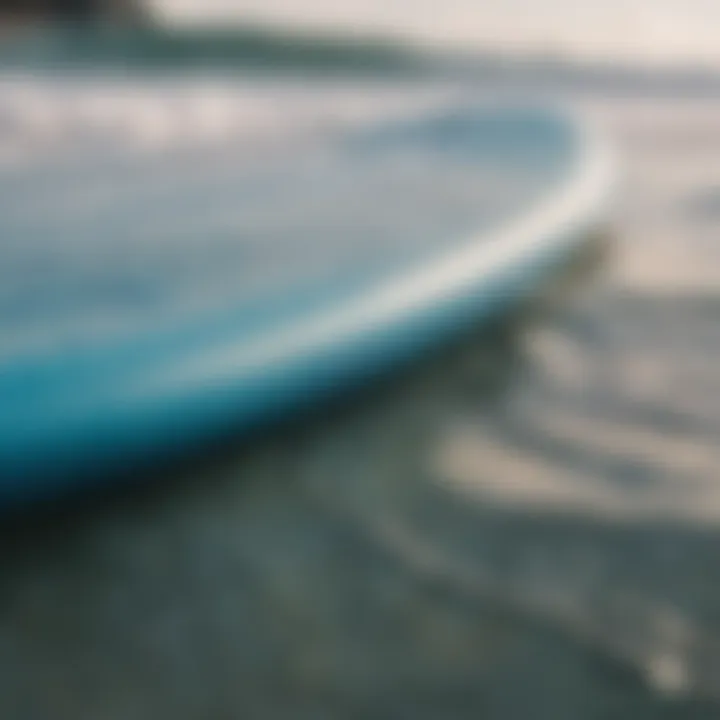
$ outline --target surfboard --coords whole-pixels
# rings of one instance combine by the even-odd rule
[[[227,88],[214,99],[181,106],[166,97],[164,114],[137,101],[123,117],[118,88],[102,100],[99,80],[63,89],[62,113],[46,103],[61,81],[50,77],[39,96],[16,82],[0,115],[0,504],[43,497],[84,484],[100,484],[135,468],[296,413],[407,361],[494,315],[536,286],[604,221],[612,175],[607,151],[587,125],[566,112],[545,108],[443,101],[394,112],[359,114],[327,122],[302,110],[296,89],[285,105],[267,103],[272,91],[253,84],[228,117]]]

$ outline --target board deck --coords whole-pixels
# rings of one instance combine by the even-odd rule
[[[178,94],[165,100],[165,115],[141,103],[120,123],[117,106],[97,101],[97,91],[88,82],[64,91],[62,112],[27,100],[22,108],[5,102],[0,154],[0,503],[41,496],[81,483],[96,483],[124,469],[287,415],[392,367],[490,316],[535,286],[602,221],[611,175],[606,152],[583,124],[564,113],[538,108],[441,103],[388,116],[329,122],[316,115],[266,103],[269,93],[232,111],[196,99],[181,112]],[[197,115],[183,127],[189,109]]]

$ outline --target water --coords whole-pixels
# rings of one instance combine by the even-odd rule
[[[616,138],[625,162],[625,184],[614,221],[615,244],[605,267],[549,317],[520,316],[466,340],[347,403],[256,440],[228,444],[219,454],[141,481],[141,488],[8,520],[2,530],[2,588],[0,610],[0,702],[4,718],[296,717],[687,718],[719,717],[720,629],[720,532],[718,371],[715,356],[720,345],[716,214],[704,199],[717,187],[720,105],[709,101],[644,99],[586,93],[573,99]],[[378,112],[365,88],[345,86],[345,94],[366,112]]]

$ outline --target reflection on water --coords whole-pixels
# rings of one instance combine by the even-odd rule
[[[711,220],[686,213],[685,196],[717,178],[716,106],[686,104],[668,121],[666,106],[607,100],[586,103],[627,149],[626,185],[615,228],[619,244],[601,277],[549,320],[517,321],[486,331],[338,409],[184,470],[172,481],[82,507],[18,520],[2,530],[3,584],[0,624],[0,698],[19,717],[91,718],[112,705],[118,717],[234,717],[239,707],[247,717],[703,718],[716,718],[720,670],[720,492],[717,485],[720,450],[718,267]]]

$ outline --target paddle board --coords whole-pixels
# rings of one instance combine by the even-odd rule
[[[386,113],[334,113],[332,123],[304,110],[297,88],[280,104],[270,102],[273,90],[261,84],[183,104],[175,86],[160,109],[152,82],[140,95],[125,79],[103,98],[108,82],[86,78],[75,85],[38,77],[15,82],[0,112],[0,504],[42,497],[85,483],[95,484],[229,433],[239,433],[296,412],[409,359],[488,318],[533,289],[603,221],[611,175],[606,151],[584,124],[567,113],[540,108],[442,102]]]

